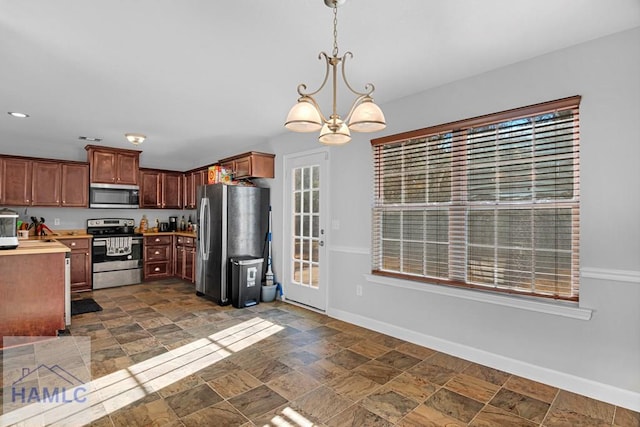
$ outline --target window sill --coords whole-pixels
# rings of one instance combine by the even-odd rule
[[[503,295],[469,289],[458,288],[441,285],[431,284],[381,276],[370,274],[365,274],[365,279],[369,282],[400,288],[420,291],[457,298],[521,309],[536,312],[582,320],[591,320],[592,309],[580,308],[577,303],[558,301],[540,301],[527,297],[522,297],[511,295],[507,296]]]

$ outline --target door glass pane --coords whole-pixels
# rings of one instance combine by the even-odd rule
[[[294,170],[294,189],[298,189],[302,188],[301,179],[302,181],[302,172],[300,168],[298,168]]]
[[[314,238],[318,238],[319,236],[319,215],[314,215],[311,217],[312,223],[312,237]]]
[[[293,169],[293,176],[293,225],[293,241],[291,265],[292,269],[292,279],[293,283],[304,286],[316,288],[319,286],[319,251],[321,235],[320,230],[320,166],[307,166]]]
[[[301,201],[302,193],[298,192],[295,192],[294,195],[295,202],[294,203],[294,212],[296,213],[300,213],[301,211]]]
[[[309,191],[305,191],[302,193],[303,203],[303,212],[306,213],[310,213],[310,193]]]
[[[320,187],[319,176],[319,166],[313,166],[312,169],[312,188],[314,188],[316,189]]]
[[[311,178],[311,168],[307,167],[306,168],[302,168],[303,180],[302,190],[303,189],[307,190],[310,188]]]

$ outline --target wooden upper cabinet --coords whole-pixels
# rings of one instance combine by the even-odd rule
[[[117,153],[116,159],[117,169],[116,167],[117,173],[116,179],[118,184],[127,184],[138,185],[139,156],[139,153],[135,154],[127,153]]]
[[[88,145],[84,148],[88,151],[88,159],[90,166],[90,183],[97,183],[124,184],[134,185],[138,185],[139,165],[139,157],[140,151],[136,150],[114,149],[98,146]]]
[[[274,178],[274,161],[275,155],[266,153],[254,152],[249,152],[223,159],[218,162],[223,168],[232,170],[234,179],[251,178]]]
[[[207,184],[207,175],[208,169],[207,168],[201,169],[195,171],[191,171],[184,174],[184,207],[188,209],[195,209],[197,206],[197,187],[203,185]]]
[[[160,172],[155,170],[150,170],[140,169],[140,208],[162,208],[161,181]]]
[[[61,194],[61,164],[58,162],[46,162],[34,161],[32,164],[32,187],[31,192],[32,198],[31,205],[36,206],[60,206]]]
[[[67,207],[88,207],[89,168],[89,165],[85,163],[62,163],[61,168],[61,201],[60,206]]]
[[[0,178],[0,201],[3,205],[14,206],[29,206],[31,202],[32,161],[28,159],[13,158],[0,159],[2,175]]]
[[[88,207],[88,187],[89,165],[85,163],[23,157],[5,157],[0,159],[0,204],[12,206]]]
[[[165,172],[162,177],[162,196],[163,208],[171,208],[180,209],[183,207],[182,198],[182,178],[183,174],[179,172]]]
[[[145,208],[169,208],[182,209],[182,186],[183,176],[182,172],[165,171],[149,169],[140,169],[140,207]]]

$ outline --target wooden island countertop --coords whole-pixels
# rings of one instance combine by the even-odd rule
[[[61,253],[70,252],[70,249],[65,245],[50,237],[42,237],[44,238],[19,240],[19,245],[16,249],[0,250],[0,256],[30,255],[32,254]]]

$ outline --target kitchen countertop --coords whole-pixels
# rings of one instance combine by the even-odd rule
[[[67,246],[57,241],[49,236],[41,237],[30,239],[19,240],[19,245],[17,249],[4,250],[0,250],[0,256],[23,255],[28,255],[50,253],[63,253],[72,251]]]
[[[57,240],[65,239],[88,238],[93,238],[93,235],[87,234],[85,229],[72,229],[70,230],[52,230],[52,234],[50,233],[45,236],[37,236],[34,234],[30,234],[28,240],[56,239]],[[30,232],[34,232],[31,229]]]
[[[197,237],[196,233],[183,231],[177,231],[175,232],[145,232],[144,231],[143,236],[147,236],[168,235],[172,235],[188,237],[196,238]]]
[[[55,232],[55,233],[51,235],[45,236],[47,238],[52,238],[58,240],[73,239],[84,238],[89,239],[93,238],[93,235],[87,233],[83,231],[84,232],[70,233],[63,233]],[[33,236],[30,236],[30,239],[34,239],[38,237]]]

